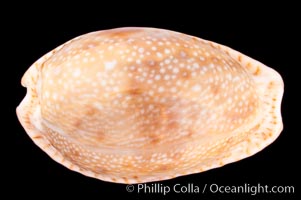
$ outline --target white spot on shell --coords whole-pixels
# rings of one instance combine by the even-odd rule
[[[192,90],[195,91],[200,91],[201,88],[200,85],[196,85],[194,86],[193,86]]]
[[[81,72],[81,70],[77,68],[77,69],[74,70],[73,75],[75,78],[80,76]]]
[[[155,76],[155,80],[160,80],[161,76],[159,74]]]
[[[173,68],[173,73],[177,74],[179,71],[179,69],[177,68]]]
[[[107,70],[111,70],[116,66],[117,62],[115,60],[113,61],[103,63],[105,64],[105,69]]]
[[[180,52],[181,57],[186,57],[186,53],[183,51]]]
[[[166,54],[170,54],[172,52],[168,49],[165,49],[164,52]]]
[[[144,51],[144,47],[143,49],[142,47],[138,49],[139,54],[140,53],[143,53]]]
[[[157,47],[154,46],[150,48],[153,50],[154,51],[158,50],[157,49]]]
[[[158,88],[158,92],[160,92],[160,93],[164,92],[164,86],[163,88],[162,86]]]

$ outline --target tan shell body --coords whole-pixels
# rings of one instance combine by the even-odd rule
[[[279,74],[261,63],[225,46],[184,34],[166,30],[150,28],[119,28],[85,34],[69,41],[43,56],[30,67],[22,79],[22,85],[27,88],[26,96],[17,109],[17,114],[21,123],[34,142],[52,158],[70,169],[102,180],[121,183],[136,183],[162,180],[188,174],[197,173],[243,159],[261,150],[275,140],[282,130],[280,107],[283,91],[283,83]]]

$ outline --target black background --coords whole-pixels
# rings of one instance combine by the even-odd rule
[[[146,194],[128,193],[125,188],[126,185],[106,182],[87,177],[67,169],[50,158],[32,142],[23,129],[14,114],[14,131],[9,133],[8,138],[4,143],[8,146],[5,154],[9,157],[7,170],[3,172],[8,178],[5,189],[12,197],[20,194],[24,197],[36,198],[40,199],[44,196],[61,198],[84,197],[88,199],[126,198],[133,199],[143,199],[150,196],[160,199],[172,198],[179,199],[296,199],[299,188],[297,184],[299,174],[297,162],[300,158],[297,139],[298,129],[293,128],[295,124],[293,115],[294,109],[292,102],[297,87],[292,76],[297,63],[293,55],[297,40],[296,28],[298,24],[296,13],[285,6],[279,5],[277,10],[274,6],[266,8],[259,4],[249,11],[244,6],[231,9],[216,9],[217,5],[193,9],[193,3],[174,11],[172,7],[163,8],[159,6],[149,7],[146,3],[138,8],[127,4],[128,7],[118,6],[121,11],[115,10],[116,6],[97,6],[91,5],[74,10],[69,7],[60,8],[60,4],[54,9],[41,5],[37,8],[24,9],[22,13],[18,12],[17,17],[8,24],[11,39],[14,49],[8,56],[14,56],[10,63],[13,70],[16,74],[16,96],[13,111],[25,95],[25,89],[21,87],[20,80],[24,72],[33,62],[52,49],[72,38],[88,32],[119,27],[132,26],[139,26],[163,28],[181,32],[217,42],[231,47],[277,70],[283,77],[285,84],[285,92],[282,105],[282,110],[284,125],[284,130],[275,142],[254,156],[232,164],[205,172],[160,182],[162,184],[172,186],[177,183],[184,185],[190,183],[201,186],[214,183],[222,185],[262,184],[273,185],[295,185],[295,194],[271,194],[267,195],[259,194],[255,196],[238,194],[182,194],[170,194],[166,196],[159,194],[152,195]],[[51,11],[46,12],[47,8]]]

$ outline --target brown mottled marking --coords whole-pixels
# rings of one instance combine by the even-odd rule
[[[105,34],[105,32],[101,32],[101,34],[102,34],[109,38],[128,38],[132,36],[134,34],[144,33],[143,32],[142,30],[140,31],[134,28],[133,29],[129,28],[131,29],[113,29],[109,31],[108,30]]]
[[[265,141],[268,137],[268,134],[263,134],[263,136],[262,136]]]
[[[252,67],[250,62],[248,62],[246,66],[246,68],[250,70],[251,68]]]
[[[97,109],[95,109],[95,108],[91,106],[88,106],[86,107],[87,109],[85,113],[85,115],[92,116],[90,115],[94,115],[98,113]]]
[[[161,140],[162,142],[162,138],[164,137],[153,134],[150,134],[149,139],[151,144],[156,145],[159,143],[160,143]]]
[[[109,172],[107,169],[99,167],[97,167],[96,171],[99,173],[104,174],[108,174]]]
[[[75,130],[80,127],[82,123],[82,119],[78,118],[75,120],[74,121],[72,124],[73,128],[74,126],[73,130]]]
[[[169,170],[173,168],[173,165],[171,164],[160,164],[157,169],[159,173],[160,172],[164,172]]]
[[[219,85],[213,84],[211,84],[211,90],[214,95],[217,95],[221,89]]]
[[[32,138],[37,139],[39,139],[44,138],[42,136],[38,135],[37,135]]]
[[[133,96],[140,95],[145,92],[140,88],[134,88],[127,90],[121,92],[127,95]]]
[[[51,146],[53,146],[49,143],[45,143],[47,144],[43,145],[43,149],[46,149],[50,147]]]
[[[249,155],[251,154],[250,149],[247,148],[246,150],[246,154]],[[257,146],[257,143],[254,144]]]
[[[97,142],[98,143],[100,144],[102,141],[106,139],[106,132],[108,135],[109,131],[105,131],[102,127],[99,127],[98,131],[96,133],[94,138]]]
[[[213,43],[209,43],[210,46],[214,48],[215,48],[215,45]]]
[[[225,51],[226,54],[230,56],[230,52],[229,51]]]
[[[122,178],[126,184],[127,183],[129,182],[127,177],[122,177]]]
[[[257,67],[255,73],[254,71],[254,75],[258,76],[261,72],[260,67]]]
[[[80,154],[78,150],[75,150],[72,152],[74,157],[78,157]]]

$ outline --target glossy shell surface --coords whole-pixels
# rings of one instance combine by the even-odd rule
[[[253,155],[274,141],[282,130],[282,122],[280,108],[283,91],[283,81],[277,72],[261,63],[230,48],[216,43],[180,33],[161,29],[134,28],[120,28],[89,33],[73,39],[58,47],[37,60],[27,71],[22,79],[22,85],[27,88],[27,94],[17,109],[17,115],[23,127],[35,143],[53,159],[70,169],[88,176],[111,182],[126,183],[137,183],[164,180],[179,176],[200,172],[225,165]]]

